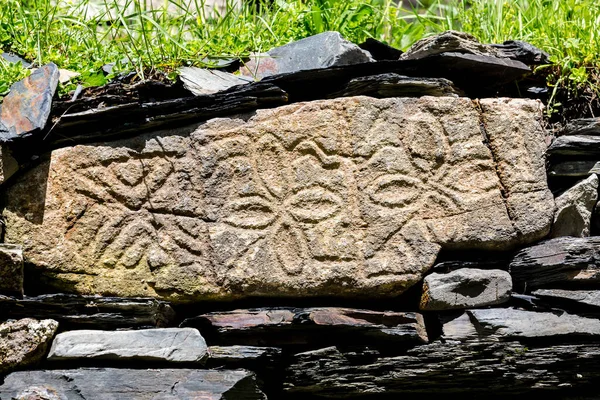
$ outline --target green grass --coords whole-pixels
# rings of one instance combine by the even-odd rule
[[[116,62],[113,75],[126,71],[135,71],[141,80],[160,70],[173,78],[177,67],[184,65],[209,66],[219,58],[245,58],[252,52],[260,52],[308,36],[328,30],[337,30],[350,40],[358,43],[371,36],[404,50],[423,36],[449,29],[454,29],[472,33],[483,42],[496,43],[511,39],[525,40],[549,52],[555,65],[540,67],[540,73],[547,74],[548,83],[559,93],[566,90],[572,96],[583,96],[591,100],[600,94],[600,2],[592,0],[440,0],[428,1],[415,10],[399,8],[392,0],[281,0],[254,2],[243,0],[243,7],[236,7],[232,0],[221,13],[209,12],[204,8],[204,0],[161,0],[153,7],[150,0],[1,0],[0,5],[0,46],[2,50],[16,53],[39,65],[52,61],[60,67],[81,73],[81,77],[72,82],[87,85],[101,85],[111,78],[100,71],[103,64]],[[4,94],[11,83],[29,73],[18,65],[0,62],[0,95]],[[73,87],[69,85],[61,88],[62,93]]]

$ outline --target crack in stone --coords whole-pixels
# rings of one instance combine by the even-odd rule
[[[502,175],[499,169],[499,165],[498,158],[491,144],[490,138],[488,134],[484,117],[484,112],[478,99],[473,99],[472,104],[478,115],[480,128],[483,138],[482,142],[487,147],[490,152],[494,166],[494,170],[498,178],[502,200],[507,212],[510,221],[514,231],[517,236],[521,236],[521,232],[517,228],[515,224],[515,217],[508,203],[509,192],[503,181]]]

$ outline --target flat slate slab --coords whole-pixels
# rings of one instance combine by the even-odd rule
[[[159,361],[193,363],[201,363],[205,361],[208,355],[206,342],[197,330],[192,328],[160,328],[154,329],[127,331],[114,331],[80,330],[64,332],[57,335],[52,344],[48,357],[49,361],[59,361],[79,359],[97,359],[121,361],[130,360]]]
[[[83,368],[79,369],[15,372],[6,377],[0,389],[0,398],[25,400],[30,399],[103,400],[119,400],[130,399],[141,400],[164,399],[267,400],[265,394],[257,387],[254,374],[244,370],[157,369],[124,369],[102,368]]]
[[[478,102],[463,98],[425,96],[420,98],[375,99],[368,97],[352,97],[295,104],[270,110],[261,110],[249,118],[214,119],[196,128],[149,133],[116,142],[81,145],[59,149],[6,188],[6,241],[23,244],[26,261],[37,268],[49,286],[61,291],[124,296],[152,296],[172,301],[227,300],[259,296],[335,296],[395,297],[420,280],[442,248],[504,250],[540,239],[549,231],[555,203],[547,185],[543,155],[545,148],[540,102],[521,99],[484,99]],[[482,139],[481,120],[485,121],[486,143]]]
[[[50,294],[18,299],[0,295],[0,307],[4,316],[11,318],[23,318],[28,317],[39,318],[52,318],[59,322],[62,329],[110,329],[144,327],[165,327],[170,325],[176,316],[169,303],[152,298],[122,298],[116,297],[82,296],[70,294]]]
[[[335,343],[382,343],[386,342],[403,343],[426,343],[428,339],[422,315],[414,312],[385,312],[345,308],[271,308],[240,310],[210,313],[184,320],[182,326],[193,326],[201,330],[212,343],[256,345],[261,346],[278,346],[309,345],[313,347],[328,345]]]

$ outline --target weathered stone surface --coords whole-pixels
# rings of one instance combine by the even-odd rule
[[[600,156],[600,136],[582,135],[570,135],[566,136],[560,136],[554,140],[547,150],[550,155],[565,156]]]
[[[159,328],[154,329],[127,331],[80,330],[64,332],[57,335],[52,344],[48,357],[52,361],[58,361],[80,359],[131,360],[180,362],[192,362],[197,363],[204,362],[208,355],[206,342],[197,330],[192,328]]]
[[[541,124],[541,112],[543,107],[541,102],[522,99],[483,99],[479,103],[483,111],[482,121],[486,137],[497,165],[497,169],[508,212],[519,239],[525,242],[531,242],[542,238],[550,231],[548,226],[540,236],[540,221],[553,220],[555,207],[553,196],[547,188],[543,158],[546,147],[545,137]]]
[[[565,127],[561,133],[561,135],[600,135],[600,118],[582,118],[568,121]]]
[[[363,50],[358,46],[344,39],[339,32],[330,31],[311,36],[270,50],[265,54],[257,54],[239,70],[242,74],[258,79],[272,75],[299,71],[370,62],[375,61],[368,52]]]
[[[506,249],[546,236],[553,216],[553,198],[546,186],[539,102],[523,100],[482,100],[479,108],[466,98],[431,97],[386,99],[357,97],[297,104],[258,112],[248,120],[215,119],[199,127],[193,134],[149,134],[108,144],[82,145],[55,150],[50,160],[42,163],[8,187],[5,212],[7,241],[23,244],[27,261],[42,271],[49,285],[78,293],[129,296],[158,296],[178,301],[213,298],[226,299],[248,296],[395,296],[418,281],[433,264],[440,249]],[[481,140],[480,119],[486,120],[490,149]]]
[[[589,306],[600,307],[600,290],[575,290],[553,289],[539,289],[532,292],[533,295],[543,299],[549,299],[566,300]]]
[[[209,94],[218,92],[229,88],[238,85],[246,84],[253,80],[229,73],[216,70],[212,70],[193,67],[183,67],[178,70],[180,78],[186,88],[196,95]]]
[[[545,241],[537,245],[526,248],[517,253],[510,264],[510,271],[515,287],[524,288],[529,290],[551,285],[563,284],[576,285],[597,285],[600,281],[600,237],[577,238],[569,237],[562,237]]]
[[[141,327],[167,327],[174,319],[175,313],[168,303],[152,298],[125,298],[90,296],[82,296],[66,294],[53,294],[19,299],[0,296],[0,308],[4,316],[11,318],[23,318],[27,317],[40,318],[51,318],[58,321],[63,329],[111,329]]]
[[[12,85],[10,92],[3,100],[0,113],[0,141],[5,142],[43,129],[50,113],[53,97],[58,84],[59,72],[55,64],[51,63],[37,69],[28,77]]]
[[[12,373],[6,377],[4,383],[0,388],[0,397],[10,399],[15,398],[21,400],[41,399],[56,400],[75,400],[83,398],[87,400],[114,400],[133,399],[140,400],[167,399],[266,400],[266,396],[257,388],[254,375],[250,372],[241,370],[157,369],[144,369],[82,368],[67,370],[30,371]],[[53,397],[40,397],[45,393],[51,393]],[[33,397],[36,393],[39,397]]]
[[[502,56],[512,59],[520,61],[528,65],[550,64],[550,57],[548,53],[526,42],[515,40],[511,40],[507,41],[504,41],[503,44],[491,44],[490,46],[496,49],[500,50]]]
[[[562,345],[547,347],[531,347],[517,342],[469,341],[464,343],[438,342],[413,348],[405,355],[393,357],[382,356],[377,352],[369,349],[344,351],[335,347],[331,347],[295,355],[286,371],[284,387],[289,398],[300,399],[313,395],[329,398],[349,398],[353,396],[371,396],[378,394],[395,395],[399,398],[411,394],[423,395],[428,393],[435,399],[441,394],[457,395],[462,393],[467,398],[489,398],[494,395],[500,398],[521,393],[547,398],[565,387],[572,393],[574,389],[593,383],[600,378],[600,347],[597,343]]]
[[[475,37],[467,33],[449,30],[440,34],[424,38],[415,43],[404,53],[400,57],[400,59],[410,60],[411,59],[420,59],[443,53],[462,53],[501,58],[504,57],[504,53],[489,45],[480,43]]]
[[[0,295],[7,295],[21,297],[23,294],[23,286],[24,274],[22,249],[20,245],[0,244]]]
[[[509,273],[502,270],[485,270],[465,268],[445,274],[433,273],[425,277],[420,306],[420,310],[444,310],[486,306],[504,303],[510,299],[510,293],[512,289],[512,281]]]
[[[572,236],[577,237],[585,237],[590,235],[590,228],[592,213],[598,199],[598,177],[594,173],[593,175],[577,184],[556,198],[555,202],[557,209],[550,237]]]
[[[19,170],[19,164],[17,160],[13,156],[11,150],[4,145],[0,143],[0,185],[7,181],[7,180]]]
[[[467,311],[472,321],[476,321],[476,328],[481,335],[508,338],[531,338],[573,336],[600,336],[600,320],[563,313],[559,315],[549,312],[545,313],[526,311],[515,309],[492,308],[492,309],[471,310]]]
[[[225,365],[250,362],[253,363],[265,363],[278,362],[281,355],[281,349],[274,347],[238,346],[240,345],[233,346],[209,346],[209,353],[210,357],[207,363],[210,367],[211,364],[218,365]]]
[[[10,371],[33,365],[40,361],[45,355],[48,344],[52,339],[58,327],[58,323],[56,321],[49,319],[39,321],[31,318],[27,318],[16,321],[0,323],[0,375],[4,374]]]
[[[430,96],[452,96],[457,97],[461,92],[453,86],[452,82],[442,78],[419,78],[409,77],[393,73],[388,73],[357,78],[353,79],[340,91],[332,94],[331,98],[339,97],[364,95],[378,98],[395,97],[418,97],[427,95]]]
[[[548,173],[549,176],[554,177],[579,177],[584,178],[589,176],[592,174],[600,174],[600,162],[592,160],[568,160],[566,161],[561,161],[551,164]]]
[[[367,310],[331,307],[299,309],[291,308],[274,308],[239,310],[204,314],[184,321],[181,326],[191,326],[199,328],[211,343],[256,345],[261,346],[310,345],[314,347],[349,342],[353,344],[362,343],[393,342],[423,343],[428,341],[423,318],[420,314],[411,312],[384,312]]]

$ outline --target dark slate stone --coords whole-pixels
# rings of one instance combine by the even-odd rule
[[[235,346],[210,346],[208,350],[209,354],[209,358],[206,366],[211,368],[218,367],[236,368],[240,367],[254,369],[260,367],[264,368],[270,365],[279,364],[282,352],[281,348],[271,347],[241,346],[237,345]]]
[[[52,106],[52,101],[59,79],[59,70],[55,64],[51,63],[37,69],[28,77],[12,85],[9,93],[3,100],[0,117],[4,130],[0,131],[0,142],[5,142],[41,131],[46,125]]]
[[[508,58],[522,62],[528,65],[533,65],[550,64],[550,57],[548,53],[526,42],[517,40],[504,41],[503,44],[492,44],[493,47],[501,51],[502,54]]]
[[[376,61],[389,61],[398,60],[403,53],[401,50],[395,48],[375,39],[371,38],[367,38],[366,41],[358,45],[362,49],[368,51],[371,55]]]
[[[596,135],[600,136],[600,118],[584,118],[578,119],[571,120],[566,124],[560,135]]]
[[[555,139],[549,147],[547,153],[554,156],[575,156],[579,157],[584,156],[600,156],[600,136],[580,135],[570,135],[566,136],[561,136]]]
[[[21,300],[9,297],[0,296],[0,308],[2,317],[15,319],[28,317],[41,319],[46,318],[51,318],[56,320],[60,323],[61,329],[80,329],[84,328],[111,329],[150,326],[148,327],[166,327],[174,320],[175,314],[169,303],[151,298],[130,298],[83,296],[64,294],[53,294],[34,297],[26,297]]]
[[[528,290],[559,285],[578,286],[600,286],[600,237],[575,238],[571,237],[562,237],[548,240],[536,245],[524,249],[517,253],[510,264],[509,271],[513,279],[514,286],[520,290]]]
[[[2,52],[0,55],[2,58],[10,63],[21,63],[21,65],[25,68],[30,68],[32,64],[28,62],[22,58],[14,54],[10,53]]]
[[[6,377],[4,383],[0,388],[0,398],[24,400],[40,399],[55,400],[82,400],[167,399],[215,399],[240,400],[267,399],[256,385],[254,374],[244,370],[153,369],[80,368],[82,369],[14,372]]]
[[[336,92],[329,96],[331,98],[339,97],[364,95],[378,98],[395,97],[418,97],[427,95],[432,96],[458,96],[462,93],[448,80],[443,78],[415,78],[401,75],[394,73],[386,73],[377,75],[355,78],[348,83],[343,90]]]
[[[261,346],[303,346],[316,347],[326,345],[349,343],[424,343],[428,340],[422,315],[412,312],[388,312],[333,307],[329,308],[267,308],[208,313],[184,320],[181,326],[198,328],[210,344],[231,344]]]
[[[265,54],[259,54],[255,56],[240,69],[243,75],[251,76],[258,79],[277,74],[316,69],[370,62],[374,61],[370,54],[354,44],[344,39],[339,32],[330,31],[311,36],[270,50]]]
[[[584,178],[593,174],[600,174],[600,161],[592,160],[566,160],[556,162],[550,165],[548,172],[548,175],[554,177],[563,177]]]
[[[284,387],[287,399],[303,399],[313,395],[323,398],[351,398],[385,393],[390,398],[403,398],[412,394],[417,399],[426,394],[438,399],[441,394],[453,398],[488,398],[495,396],[500,400],[516,394],[527,394],[529,398],[548,398],[566,387],[572,395],[574,390],[596,382],[600,379],[600,345],[596,343],[565,344],[552,346],[532,346],[513,341],[505,342],[472,340],[464,342],[437,342],[416,347],[399,356],[386,357],[371,349],[343,349],[331,347],[295,355],[286,371]]]

